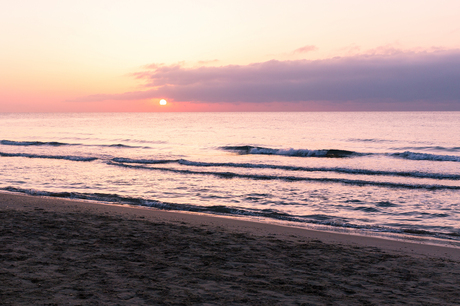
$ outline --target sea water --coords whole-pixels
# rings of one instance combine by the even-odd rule
[[[247,218],[265,222],[320,229],[455,245],[460,246],[460,112],[386,112],[288,113],[33,113],[0,114],[0,190],[36,195],[92,200],[104,202],[147,206],[161,209],[223,215],[235,218]]]

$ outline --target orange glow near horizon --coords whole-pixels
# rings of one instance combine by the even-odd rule
[[[175,2],[138,0],[135,5],[127,1],[87,1],[10,1],[7,10],[0,11],[0,26],[10,30],[2,32],[0,55],[0,112],[124,112],[313,111],[365,110],[383,108],[404,109],[404,102],[377,106],[371,102],[350,105],[351,98],[346,97],[334,104],[326,97],[306,94],[306,101],[293,98],[284,100],[301,102],[272,102],[283,100],[285,93],[294,93],[290,86],[301,81],[296,71],[301,61],[311,61],[326,72],[330,70],[328,65],[321,66],[321,61],[355,56],[346,66],[372,64],[370,54],[381,54],[383,60],[397,54],[423,54],[443,50],[452,51],[460,60],[460,49],[458,15],[460,4],[459,0],[429,1],[406,0],[393,3],[357,0],[324,2],[318,1],[294,1],[289,5],[259,0],[244,2],[219,1],[197,4],[191,1],[179,0]],[[268,80],[270,70],[277,69],[276,62],[285,66],[278,71],[281,78],[289,72],[284,90],[270,87],[270,82],[277,83],[278,77]],[[321,70],[317,75],[318,88],[331,88],[326,81],[335,77],[323,77]],[[445,110],[460,109],[459,96],[452,95],[451,103]],[[439,65],[436,73],[431,73],[430,67],[428,76],[444,75],[449,69]],[[274,99],[266,98],[262,95],[275,89],[282,93]],[[397,67],[401,63],[397,59],[384,67]],[[394,79],[388,78],[382,84],[398,84]],[[359,80],[351,73],[345,82]],[[370,92],[387,93],[393,91],[365,89]],[[432,108],[444,102],[432,99]],[[450,83],[457,84],[459,78],[451,78]],[[448,82],[439,82],[440,86],[450,86]],[[430,57],[430,62],[439,63],[436,58]],[[268,74],[258,73],[259,66]],[[403,83],[395,88],[405,88]],[[406,92],[421,92],[411,89]]]

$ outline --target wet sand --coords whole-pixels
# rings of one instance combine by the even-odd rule
[[[373,238],[307,230],[225,218],[59,199],[0,193],[0,304],[5,305],[254,305],[384,305],[388,304],[431,305],[458,305],[460,300],[460,249],[449,248]]]

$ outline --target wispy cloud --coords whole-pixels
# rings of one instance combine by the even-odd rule
[[[217,59],[213,59],[215,60],[210,60],[198,61],[198,64],[203,65],[214,64],[220,61]]]
[[[366,54],[312,61],[308,60],[278,61],[274,60],[246,65],[231,65],[216,67],[207,67],[187,68],[180,64],[174,65],[148,65],[146,69],[132,74],[137,78],[145,82],[146,90],[113,95],[103,94],[84,97],[73,101],[132,100],[166,97],[175,101],[188,101],[212,103],[225,102],[223,103],[246,102],[260,103],[267,102],[301,102],[316,101],[343,102],[358,101],[367,103],[386,102],[405,102],[422,101],[431,103],[442,102],[460,104],[460,50],[428,52],[407,52],[395,49]]]
[[[303,47],[297,49],[292,52],[293,54],[297,54],[306,53],[318,50],[318,47],[317,47],[313,45],[307,45]]]

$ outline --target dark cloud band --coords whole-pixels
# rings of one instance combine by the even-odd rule
[[[402,52],[390,55],[363,55],[312,61],[307,60],[285,61],[270,61],[245,65],[232,65],[217,67],[186,68],[180,65],[168,66],[160,66],[150,65],[151,69],[135,73],[137,78],[146,82],[146,90],[115,95],[95,95],[80,99],[77,101],[132,100],[166,97],[175,101],[190,101],[211,103],[232,102],[251,102],[255,103],[272,102],[293,102],[326,101],[333,102],[356,101],[369,103],[384,102],[401,102],[422,101],[432,103],[438,102],[460,104],[460,50],[425,53]]]

